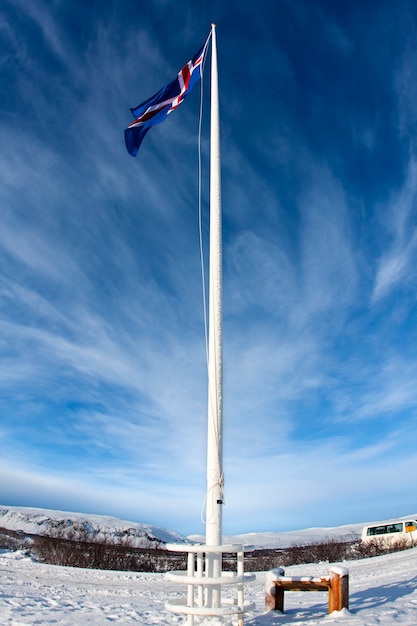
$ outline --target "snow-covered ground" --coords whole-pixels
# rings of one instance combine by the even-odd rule
[[[160,624],[178,624],[184,621],[180,618],[167,612],[164,607],[165,600],[183,593],[182,589],[175,584],[166,580],[164,574],[151,574],[74,569],[37,563],[20,553],[2,551],[0,555],[0,623],[16,626],[48,625],[61,626],[103,626],[107,624],[153,626]],[[417,626],[417,547],[400,553],[345,563],[350,573],[350,610],[327,615],[327,593],[286,593],[285,604],[286,614],[264,612],[265,573],[257,573],[257,581],[246,586],[246,600],[257,602],[257,609],[246,617],[245,623],[254,626],[280,626],[286,624],[306,626],[334,624],[352,626]],[[295,575],[327,574],[328,564],[289,566],[285,573]]]
[[[0,623],[15,626],[49,625],[62,626],[104,626],[108,624],[151,626],[161,624],[183,624],[185,619],[167,612],[164,607],[165,601],[184,594],[183,588],[167,580],[164,574],[121,572],[69,568],[37,563],[22,552],[11,552],[3,550],[0,554]],[[417,547],[403,552],[343,564],[350,571],[350,609],[327,615],[327,593],[285,593],[285,614],[264,611],[265,572],[257,573],[256,581],[246,586],[246,602],[256,602],[256,610],[246,616],[245,623],[254,626],[279,626],[289,624],[296,626],[307,626],[331,624],[353,626],[417,626]],[[46,534],[51,520],[63,521],[67,524],[85,524],[95,532],[99,529],[106,534],[119,534],[127,531],[133,538],[153,537],[172,542],[184,540],[178,533],[161,528],[119,520],[115,518],[39,509],[0,506],[0,526],[25,533]],[[227,543],[239,543],[261,547],[284,547],[294,544],[305,544],[329,538],[358,539],[363,524],[353,524],[335,528],[314,528],[283,533],[256,533],[224,538]],[[324,575],[328,573],[328,563],[286,567],[286,575]],[[408,519],[416,519],[417,515],[410,515]],[[193,535],[192,540],[203,539]]]

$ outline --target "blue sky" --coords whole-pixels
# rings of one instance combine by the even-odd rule
[[[159,90],[202,45],[213,21],[217,23],[220,88],[224,270],[224,465],[226,480],[225,533],[292,529],[366,521],[415,513],[417,454],[417,229],[417,7],[412,0],[349,2],[291,0],[248,2],[33,0],[5,0],[0,11],[0,443],[0,503],[109,514],[168,527],[187,534],[205,531],[199,516],[205,493],[207,388],[197,212],[197,143],[199,91],[196,87],[177,112],[147,134],[137,158],[128,156],[122,135],[132,108]],[[208,66],[205,84],[203,136],[203,203],[205,235],[208,221]]]

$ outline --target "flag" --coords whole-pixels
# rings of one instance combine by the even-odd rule
[[[198,53],[178,72],[176,79],[164,87],[156,94],[141,104],[131,110],[134,120],[125,131],[125,140],[127,149],[130,155],[136,156],[143,139],[151,127],[164,121],[170,112],[176,109],[195,84],[201,78],[202,70],[202,65],[207,44],[208,39]]]

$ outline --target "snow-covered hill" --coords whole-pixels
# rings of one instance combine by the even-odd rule
[[[48,535],[51,528],[66,528],[83,529],[93,536],[101,535],[111,538],[128,538],[134,541],[138,547],[146,547],[155,542],[170,543],[187,542],[187,539],[178,533],[167,529],[143,523],[137,523],[123,520],[109,516],[77,513],[27,507],[0,506],[0,528],[33,535]]]
[[[364,524],[360,523],[331,528],[324,527],[312,528],[301,530],[282,532],[270,532],[252,533],[230,536],[224,536],[224,543],[234,543],[247,546],[252,546],[258,549],[263,548],[286,548],[293,545],[310,544],[323,541],[330,539],[334,539],[342,541],[354,541],[359,539]],[[193,542],[199,542],[204,541],[204,536],[200,535],[191,535],[187,538]]]
[[[375,524],[388,523],[394,520],[372,520],[366,522],[354,524],[349,524],[336,527],[325,527],[309,528],[301,530],[282,532],[268,532],[252,533],[230,536],[223,536],[224,543],[235,543],[247,546],[252,546],[256,548],[287,548],[293,545],[306,545],[328,540],[355,541],[360,539],[361,532],[364,526],[370,524]],[[197,542],[204,541],[203,535],[191,535],[187,538],[192,542]],[[396,518],[399,520],[417,520],[417,514],[413,514]]]
[[[51,526],[84,528],[94,535],[100,534],[114,538],[128,537],[135,540],[137,545],[146,547],[152,542],[158,541],[164,543],[201,542],[205,539],[203,535],[191,535],[187,538],[174,531],[144,523],[139,523],[123,520],[109,516],[77,513],[27,507],[5,506],[0,505],[0,527],[13,531],[37,535],[47,535]],[[359,539],[361,531],[364,525],[374,521],[355,524],[349,524],[333,528],[327,527],[310,528],[296,531],[251,533],[232,536],[224,536],[224,543],[235,543],[258,548],[286,548],[296,544],[309,544],[330,539],[335,539],[343,541],[354,541]],[[417,513],[397,518],[400,519],[417,519]],[[392,520],[375,520],[375,523],[384,523]]]

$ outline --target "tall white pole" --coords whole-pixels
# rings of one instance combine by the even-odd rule
[[[210,143],[210,253],[209,278],[208,401],[207,476],[206,515],[206,545],[166,546],[171,550],[189,552],[187,576],[177,577],[178,571],[167,575],[170,580],[177,578],[188,585],[187,604],[183,600],[166,603],[166,607],[172,611],[188,615],[188,626],[194,626],[194,616],[217,616],[222,620],[222,615],[237,614],[239,626],[243,626],[243,616],[245,612],[254,608],[254,604],[244,605],[243,585],[249,578],[244,575],[242,547],[235,546],[231,551],[237,553],[237,573],[232,578],[228,577],[227,583],[237,584],[238,592],[234,608],[222,600],[222,585],[226,576],[222,570],[222,555],[224,550],[230,551],[231,546],[222,546],[222,509],[224,500],[223,453],[223,427],[222,402],[223,398],[222,361],[222,244],[219,117],[217,56],[215,24],[212,24],[211,33],[212,37]],[[195,566],[195,554],[197,554],[197,570]],[[197,585],[197,594],[193,592]]]
[[[206,545],[211,546],[221,546],[222,542],[223,470],[223,424],[222,405],[223,387],[222,356],[222,235],[221,212],[220,157],[219,110],[217,54],[215,24],[212,24],[211,96],[210,164],[210,253],[209,286],[209,355],[208,378],[208,427],[207,450],[207,495],[206,518]]]

